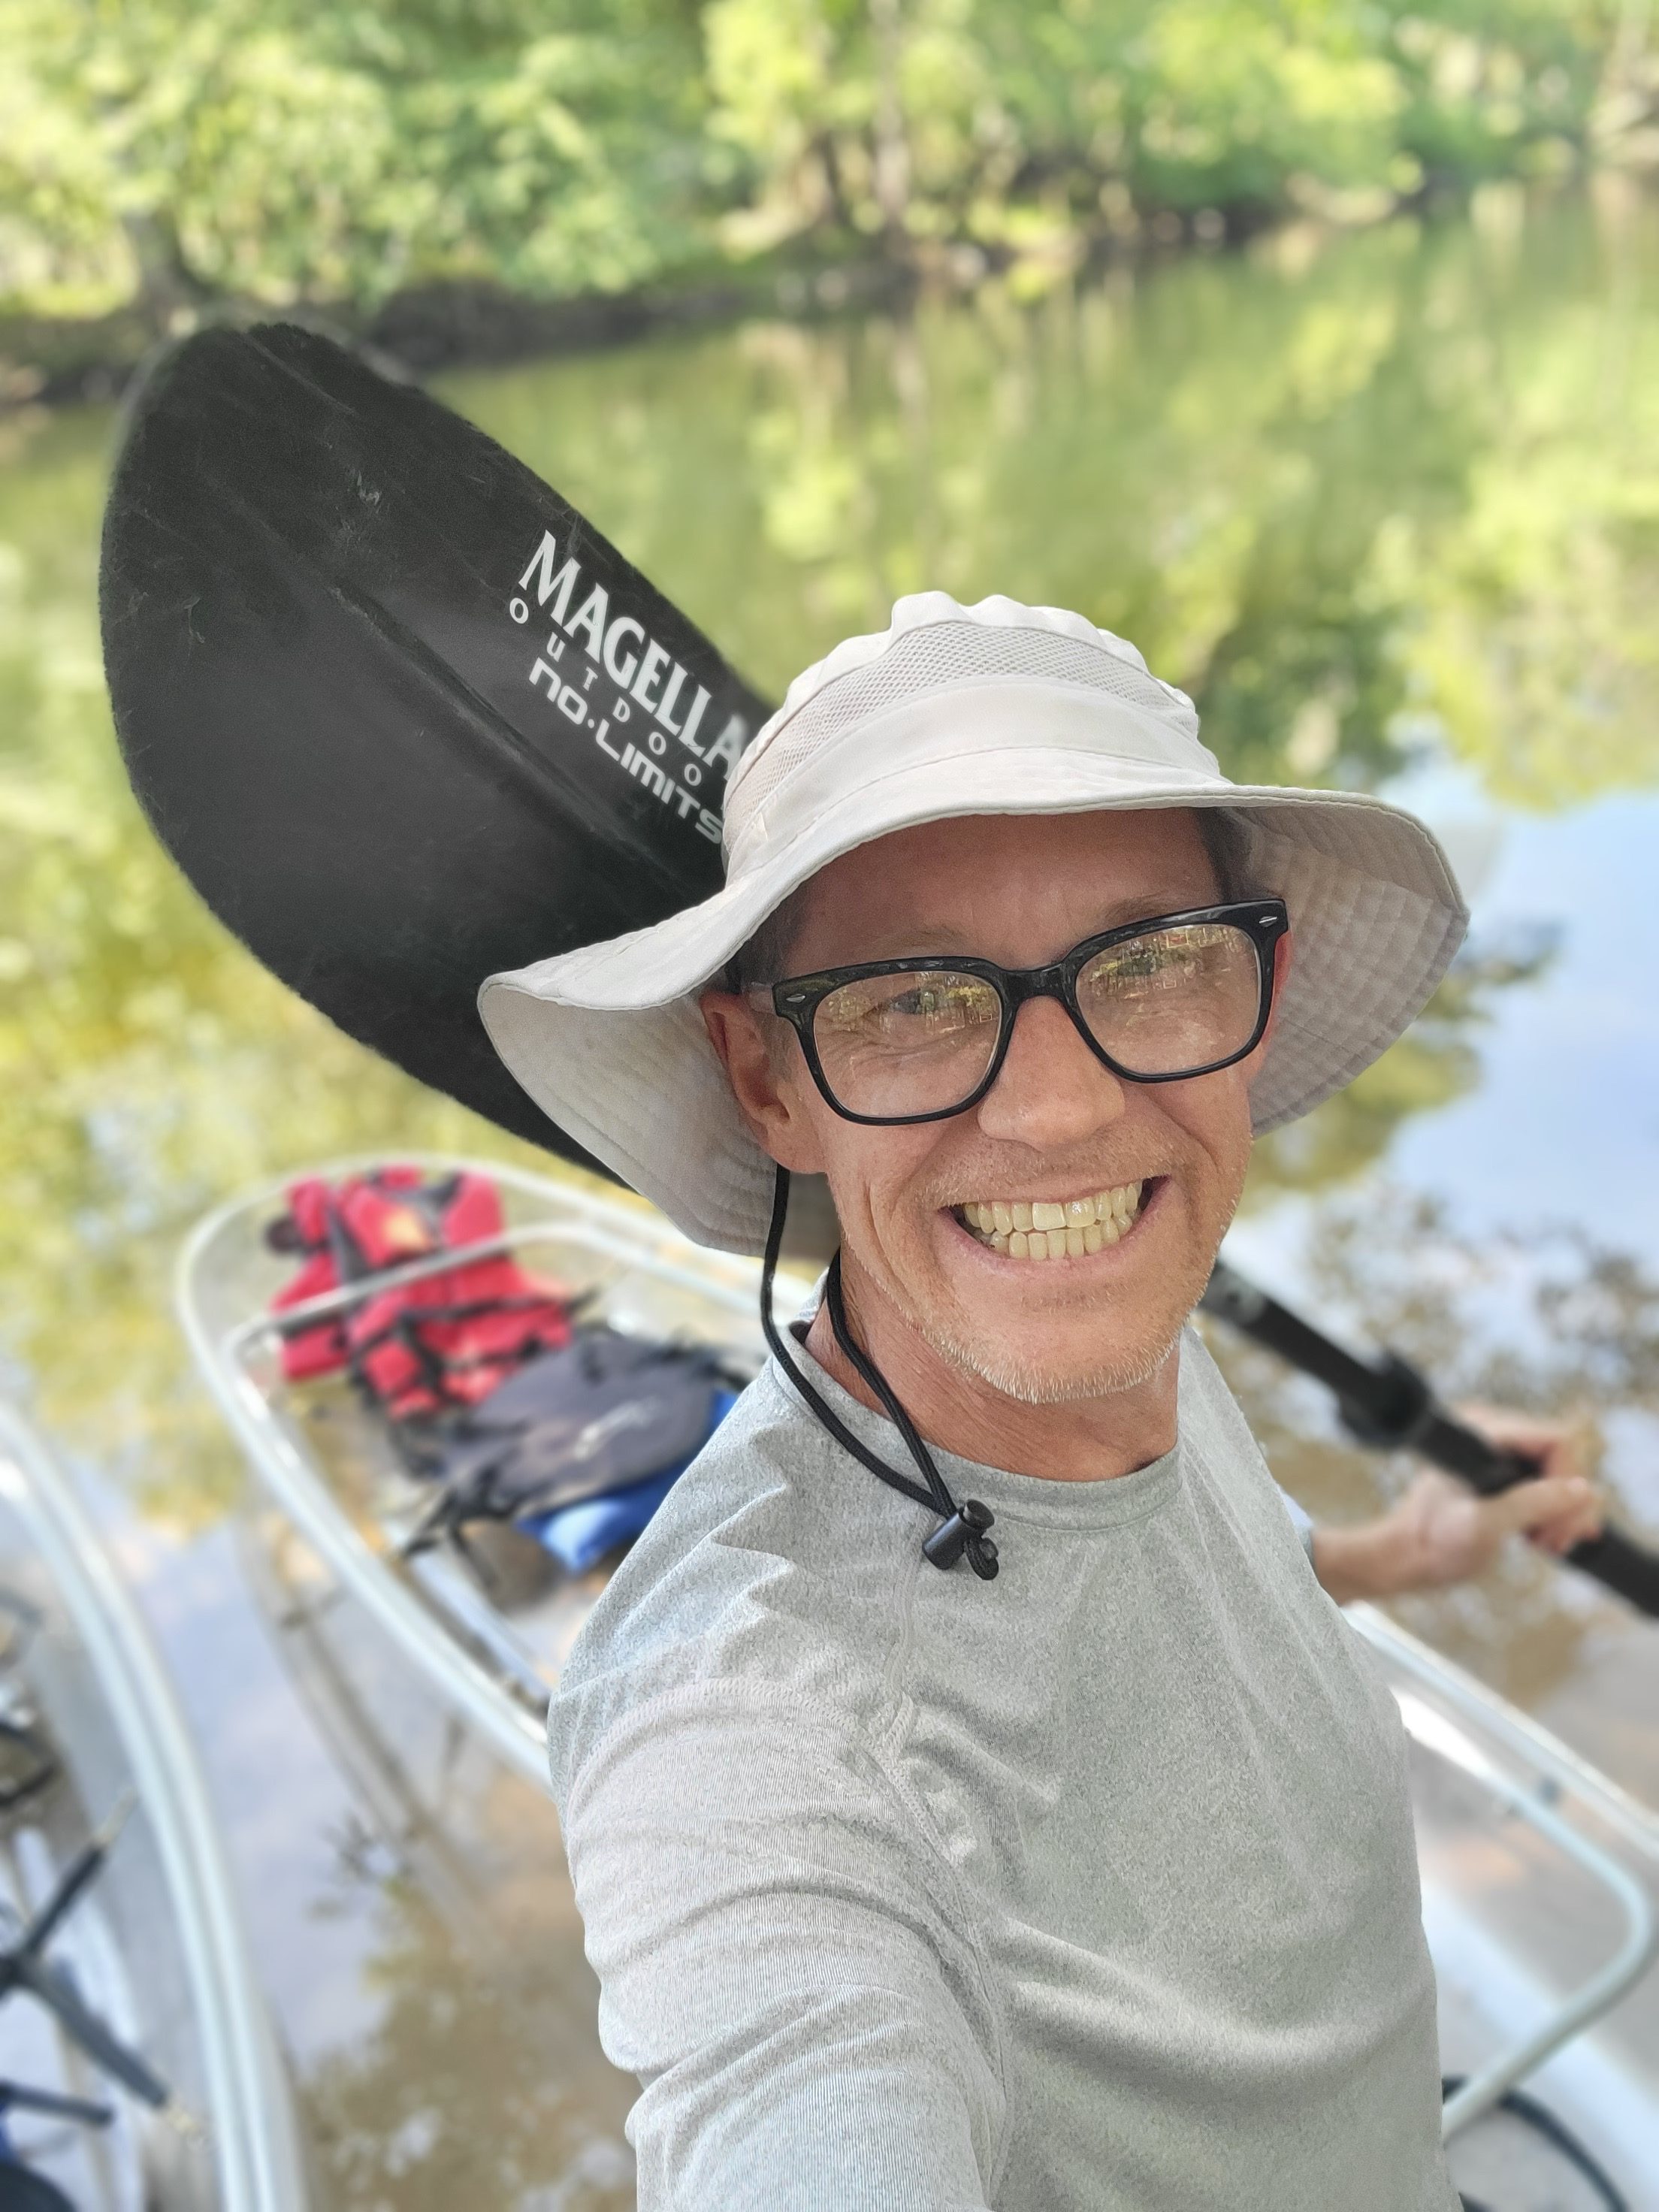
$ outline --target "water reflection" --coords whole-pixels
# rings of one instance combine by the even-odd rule
[[[1659,1462],[1658,1219],[1610,1196],[1575,1244],[1576,1119],[1634,1189],[1655,1165],[1651,965],[1659,931],[1628,909],[1641,867],[1561,866],[1618,793],[1659,791],[1659,648],[1648,613],[1659,578],[1659,216],[1637,204],[1540,207],[1520,226],[1393,227],[1332,243],[1301,234],[1020,306],[995,290],[908,319],[685,337],[617,355],[453,380],[448,394],[586,510],[773,690],[851,626],[880,623],[894,592],[928,586],[1064,603],[1129,635],[1194,695],[1230,774],[1359,787],[1445,775],[1526,860],[1429,1018],[1343,1097],[1262,1149],[1249,1231],[1340,1317],[1386,1330],[1455,1389],[1620,1407],[1608,1463],[1639,1510]],[[109,417],[82,413],[0,423],[0,1352],[35,1382],[42,1415],[128,1483],[172,1530],[211,1527],[240,1490],[235,1454],[185,1375],[166,1286],[177,1237],[208,1202],[287,1162],[373,1145],[529,1155],[367,1056],[269,981],[197,903],[139,821],[114,757],[100,686],[93,586]],[[320,2154],[335,2202],[402,2208],[625,2203],[624,2089],[596,2057],[591,1994],[550,1814],[444,1738],[414,1686],[289,1595],[211,1536],[169,1548],[151,1598],[204,1638],[222,1607],[264,1607],[290,1687],[261,1705],[199,1685],[194,1709],[264,1922],[255,1932],[313,2087]],[[1423,1602],[1413,1622],[1659,1796],[1659,1731],[1632,1688],[1638,1630],[1524,1558],[1477,1589]],[[1335,1440],[1316,1400],[1236,1349],[1227,1355],[1283,1475],[1318,1512],[1356,1512],[1401,1476]],[[271,1806],[272,1756],[302,1728],[343,1782]],[[1491,1154],[1477,1217],[1460,1210],[1456,1166]],[[1573,1051],[1595,1071],[1593,1115],[1560,1044],[1571,978]]]
[[[934,584],[966,598],[1002,589],[1075,607],[1140,641],[1154,665],[1200,698],[1208,737],[1231,775],[1371,785],[1427,743],[1475,762],[1498,793],[1551,805],[1659,773],[1650,595],[1659,559],[1659,337],[1638,283],[1656,250],[1651,210],[1598,224],[1577,204],[1540,211],[1515,243],[1467,225],[1421,233],[1404,223],[1345,240],[1307,261],[1275,240],[1254,257],[1191,261],[1018,309],[1000,295],[846,329],[763,325],[626,357],[453,380],[451,397],[599,519],[764,684],[777,687],[850,625],[880,623],[894,593]]]
[[[398,2212],[447,2212],[455,2205],[569,2208],[569,2212],[618,2212],[632,2201],[632,2162],[621,2130],[633,2089],[603,2061],[592,2031],[595,1992],[549,1805],[483,1756],[332,1590],[309,1553],[274,1515],[249,1528],[240,1567],[276,1634],[283,1663],[351,1790],[351,1812],[332,1826],[329,1891],[313,1910],[370,1923],[363,1979],[380,2002],[374,2027],[345,2044],[335,2038],[307,2074],[308,2110],[331,2202]]]
[[[533,1911],[526,1915],[516,1945],[480,1956],[462,1946],[416,1889],[392,1887],[382,1899],[387,1932],[369,1970],[386,2001],[379,2027],[362,2045],[331,2057],[312,2078],[310,2104],[319,2155],[337,2203],[390,2212],[454,2212],[457,2206],[520,2206],[527,2212],[622,2212],[634,2199],[632,2160],[619,2129],[601,2131],[604,2106],[629,2100],[612,2081],[598,2081],[599,2063],[566,2073],[545,2030],[550,2007]],[[568,2016],[556,2010],[555,2027],[568,2028]],[[514,1902],[532,1904],[533,1885]]]

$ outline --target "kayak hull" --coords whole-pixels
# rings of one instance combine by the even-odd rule
[[[58,1760],[57,1778],[8,1816],[0,1860],[14,1911],[37,1909],[76,1851],[111,1814],[131,1808],[98,1876],[50,1944],[90,2002],[173,2091],[174,2107],[157,2115],[86,2065],[30,1997],[15,1996],[0,2011],[0,2071],[110,2104],[117,2117],[110,2129],[66,2139],[62,2182],[79,2212],[165,2203],[171,2212],[301,2212],[310,2197],[289,2082],[248,1954],[231,1876],[204,1783],[174,1695],[133,1601],[118,1577],[69,1474],[18,1415],[0,1406],[0,1683]]]

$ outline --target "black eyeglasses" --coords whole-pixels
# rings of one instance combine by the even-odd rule
[[[1091,1051],[1117,1077],[1138,1083],[1173,1082],[1216,1072],[1247,1056],[1264,1035],[1272,1006],[1274,945],[1289,926],[1285,902],[1266,897],[1140,920],[1084,940],[1060,960],[1043,968],[1012,971],[981,959],[915,957],[851,965],[784,979],[770,988],[773,1009],[795,1030],[817,1087],[836,1114],[855,1122],[889,1126],[947,1118],[978,1104],[999,1076],[1020,1006],[1036,997],[1059,1000]]]

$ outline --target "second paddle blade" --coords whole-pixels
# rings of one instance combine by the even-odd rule
[[[100,581],[105,655],[118,732],[134,787],[158,834],[210,907],[266,965],[354,1037],[507,1129],[577,1156],[497,1062],[475,1012],[486,975],[647,924],[717,890],[725,775],[767,708],[703,636],[558,495],[470,423],[314,332],[278,325],[198,333],[161,357],[133,405],[106,512]]]

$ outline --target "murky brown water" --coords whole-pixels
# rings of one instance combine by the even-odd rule
[[[1268,242],[1255,257],[1195,261],[1023,307],[1003,297],[842,327],[762,326],[453,382],[450,396],[576,501],[772,689],[847,629],[881,621],[892,592],[931,584],[1072,604],[1131,635],[1196,695],[1230,773],[1405,789],[1446,827],[1476,890],[1477,957],[1414,1034],[1351,1092],[1263,1152],[1237,1256],[1357,1332],[1375,1328],[1427,1363],[1445,1388],[1597,1411],[1626,1511],[1659,1525],[1659,1008],[1649,877],[1659,821],[1659,667],[1650,620],[1659,569],[1659,219],[1623,200],[1534,209],[1497,197],[1466,224]],[[108,418],[78,413],[0,423],[0,1375],[96,1476],[200,1735],[316,2137],[323,2203],[356,2212],[619,2207],[630,2201],[623,2083],[599,2057],[588,1976],[550,1808],[457,1735],[246,1492],[236,1455],[187,1373],[167,1291],[177,1240],[210,1202],[289,1163],[370,1145],[528,1156],[363,1056],[262,976],[185,891],[135,816],[116,766],[100,687],[93,586]],[[1481,1585],[1402,1609],[1413,1625],[1659,1804],[1659,1633],[1524,1555]],[[1362,1513],[1403,1476],[1336,1441],[1316,1396],[1237,1350],[1227,1357],[1283,1480],[1319,1514]]]

